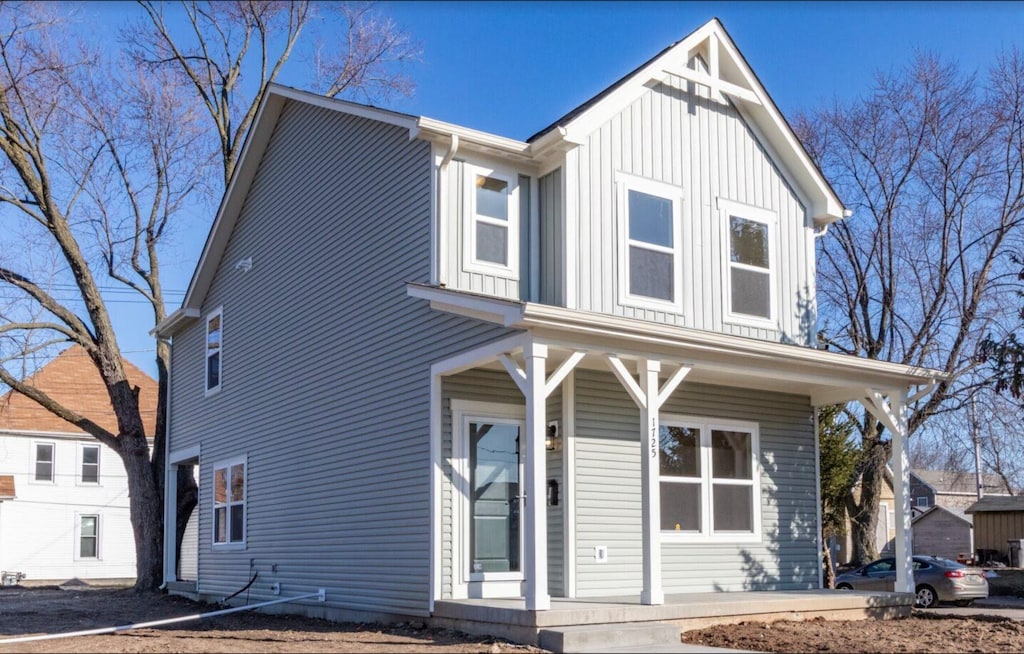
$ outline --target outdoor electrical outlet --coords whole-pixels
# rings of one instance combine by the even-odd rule
[[[271,584],[270,588],[273,595],[280,595],[281,590],[280,585],[280,583],[276,582],[275,582]]]
[[[318,591],[318,601],[321,602],[325,602],[326,600],[326,589],[324,588],[319,588]]]
[[[595,561],[599,563],[606,563],[608,560],[608,555],[607,546],[595,546],[594,551]]]

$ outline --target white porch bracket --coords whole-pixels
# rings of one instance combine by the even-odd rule
[[[524,396],[528,396],[529,391],[526,372],[520,367],[506,354],[502,354],[497,357],[500,363],[501,363]]]
[[[908,427],[907,420],[907,394],[903,389],[891,391],[887,400],[879,391],[872,389],[865,389],[861,402],[867,411],[886,426],[891,434],[892,457],[891,462],[894,479],[894,502],[896,507],[897,523],[895,542],[896,580],[895,591],[911,593],[915,591],[910,545],[910,499],[909,462],[906,444]]]
[[[663,385],[659,385],[660,361],[645,359],[637,360],[639,383],[615,354],[606,357],[614,373],[641,411],[642,512],[643,550],[643,589],[641,595],[641,603],[647,605],[659,605],[665,603],[661,577],[660,502],[659,476],[660,470],[660,408],[692,370],[691,366],[680,365]]]

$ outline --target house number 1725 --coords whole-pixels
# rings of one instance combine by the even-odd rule
[[[657,425],[656,420],[652,418],[651,421],[649,443],[651,458],[657,458],[658,454],[658,450]]]

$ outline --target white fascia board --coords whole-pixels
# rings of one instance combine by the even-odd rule
[[[393,125],[409,130],[412,135],[416,134],[418,117],[362,104],[347,101],[276,84],[271,84],[268,88],[268,93],[314,106]]]
[[[510,157],[518,161],[533,162],[530,144],[509,138],[425,117],[419,117],[416,122],[418,137],[433,141],[440,139],[447,145],[453,135],[459,137],[460,147],[505,157]]]
[[[507,326],[520,321],[522,316],[523,303],[488,297],[413,283],[407,283],[406,288],[408,297],[429,300],[433,309]]]
[[[199,318],[201,314],[198,308],[185,307],[183,306],[170,314],[162,321],[149,331],[149,335],[156,337],[166,337],[171,336],[182,328],[194,320]]]

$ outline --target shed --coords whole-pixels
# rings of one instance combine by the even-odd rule
[[[960,511],[935,505],[913,518],[912,523],[913,553],[917,555],[931,555],[956,560],[960,554],[970,554],[972,550],[972,519]]]
[[[1024,539],[1024,496],[986,496],[976,502],[965,510],[966,514],[973,515],[975,542],[975,550],[993,550],[998,552],[1001,557],[1008,560],[1009,552],[1009,539]],[[979,558],[986,559],[993,557],[983,555]]]

